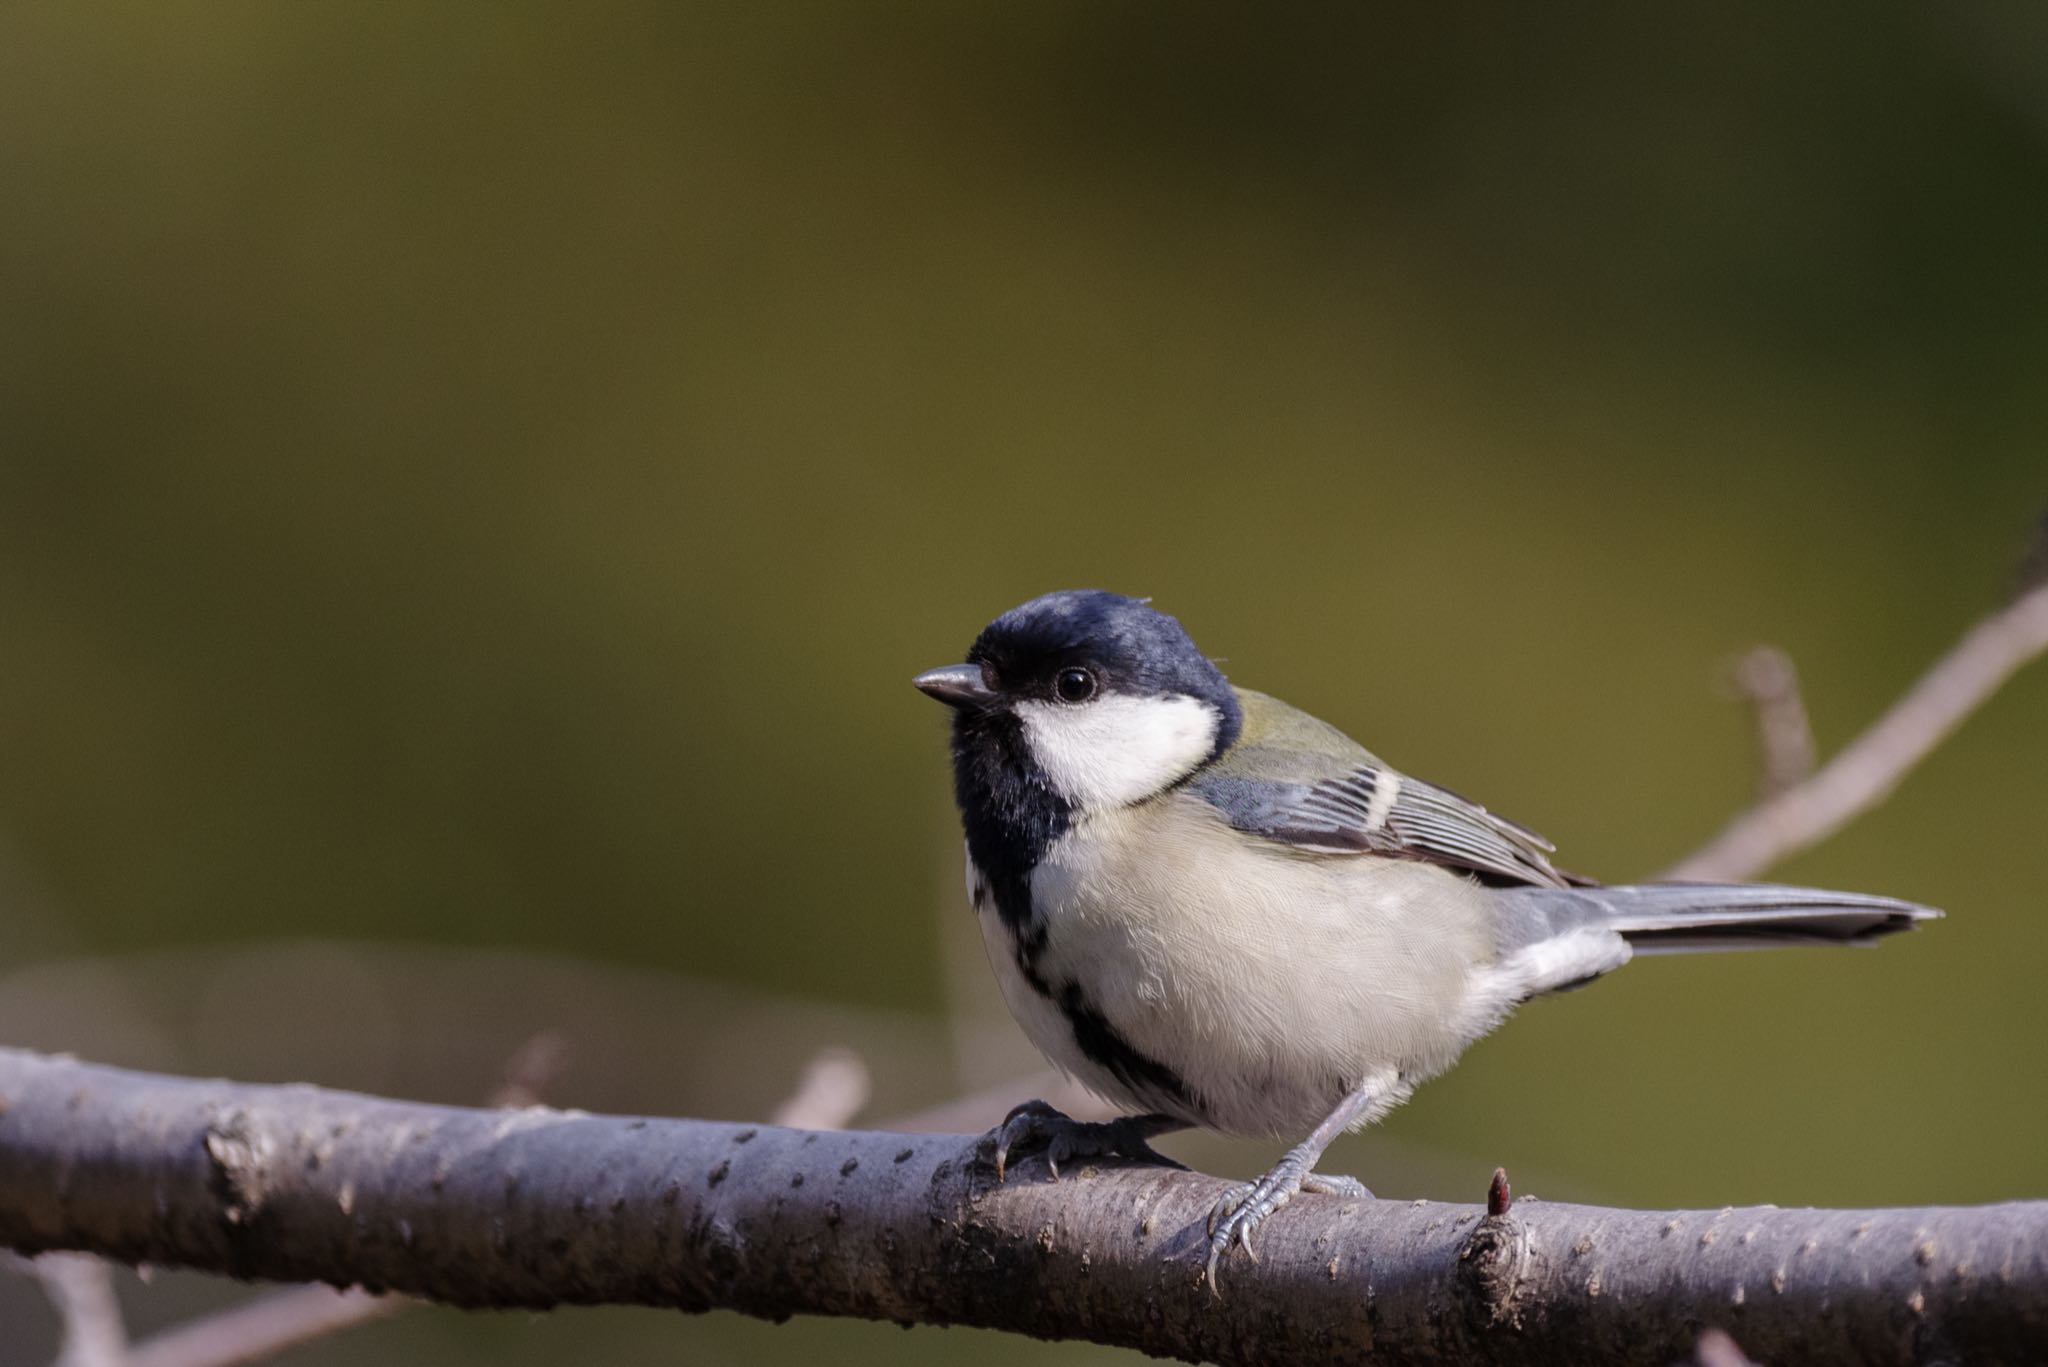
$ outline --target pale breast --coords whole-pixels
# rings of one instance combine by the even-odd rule
[[[1077,1052],[1071,1034],[1061,1049],[1059,987],[1067,983],[1130,1047],[1183,1079],[1203,1125],[1238,1134],[1295,1136],[1316,1124],[1361,1077],[1391,1069],[1413,1082],[1442,1070],[1482,1030],[1468,1006],[1476,975],[1491,958],[1484,891],[1461,876],[1431,865],[1366,856],[1307,855],[1217,830],[1221,820],[1198,798],[1171,797],[1083,820],[1051,849],[1032,875],[1033,900],[1044,929],[1033,976],[1055,987],[1050,1002],[1016,971],[1003,990],[1027,1032],[1058,1063]]]

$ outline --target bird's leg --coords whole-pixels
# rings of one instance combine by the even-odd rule
[[[1337,1107],[1308,1137],[1287,1152],[1275,1166],[1255,1182],[1239,1185],[1224,1194],[1212,1209],[1208,1223],[1210,1239],[1206,1271],[1211,1288],[1220,1294],[1216,1264],[1235,1241],[1256,1259],[1251,1239],[1256,1227],[1301,1191],[1369,1199],[1373,1194],[1353,1177],[1314,1174],[1313,1170],[1328,1145],[1386,1089],[1386,1079],[1374,1077],[1347,1095]]]
[[[1159,1135],[1187,1128],[1187,1123],[1162,1114],[1133,1115],[1106,1122],[1081,1122],[1073,1119],[1041,1100],[1030,1100],[1015,1107],[989,1137],[993,1147],[993,1163],[998,1183],[1003,1180],[1011,1150],[1042,1150],[1054,1180],[1058,1180],[1060,1164],[1075,1158],[1121,1157],[1183,1170],[1185,1166],[1153,1150],[1147,1141]]]

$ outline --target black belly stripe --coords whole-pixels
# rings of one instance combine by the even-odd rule
[[[1136,1049],[1101,1013],[1088,1004],[1078,984],[1070,982],[1062,987],[1056,1002],[1068,1022],[1081,1053],[1138,1092],[1156,1094],[1189,1109],[1197,1109],[1189,1087],[1176,1070]]]
[[[1055,989],[1039,968],[1047,937],[1042,923],[1034,922],[1016,937],[1016,963],[1027,984],[1061,1011],[1082,1054],[1135,1091],[1154,1094],[1190,1110],[1200,1110],[1185,1080],[1176,1070],[1137,1049],[1087,999],[1079,984],[1068,980]]]

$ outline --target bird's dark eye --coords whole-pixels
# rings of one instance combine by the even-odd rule
[[[1062,670],[1055,681],[1056,693],[1061,700],[1068,703],[1080,703],[1093,696],[1096,689],[1096,680],[1089,670],[1079,667]]]

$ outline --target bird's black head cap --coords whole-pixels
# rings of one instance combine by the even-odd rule
[[[989,684],[1012,698],[1051,698],[1060,672],[1079,665],[1093,672],[1104,691],[1139,697],[1188,696],[1213,706],[1221,719],[1214,753],[1220,754],[1234,741],[1242,720],[1237,698],[1221,671],[1202,653],[1178,621],[1142,600],[1097,588],[1050,592],[1005,612],[984,628],[967,654],[969,662],[980,666]]]

